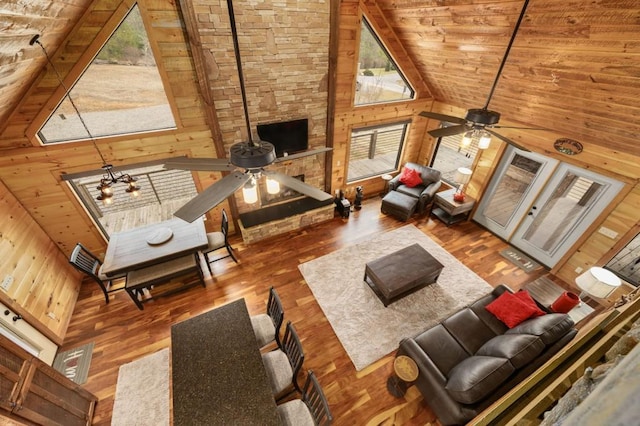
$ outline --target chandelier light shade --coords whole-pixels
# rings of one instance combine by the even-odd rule
[[[473,130],[465,133],[461,141],[460,146],[462,148],[466,148],[470,146],[473,140],[474,135],[474,131]]]
[[[266,179],[266,183],[267,193],[273,195],[278,194],[280,191],[280,185],[278,181],[267,177]]]
[[[575,281],[577,285],[581,290],[580,299],[587,296],[604,299],[611,295],[621,284],[621,280],[614,274],[612,272],[600,267],[591,267],[576,278]]]
[[[245,184],[242,191],[243,193],[243,198],[245,203],[250,204],[256,203],[258,200],[257,187],[253,178]]]
[[[479,139],[478,145],[478,149],[486,149],[489,147],[491,140],[491,135],[487,132],[483,130]]]
[[[100,167],[104,170],[104,174],[97,188],[101,193],[95,198],[100,201],[105,205],[110,205],[113,201],[113,192],[111,186],[119,182],[127,184],[125,191],[133,197],[138,197],[140,188],[136,183],[136,179],[128,174],[120,172],[115,172],[112,165],[107,163],[94,138],[70,94],[70,89],[66,87],[59,73],[39,39],[40,35],[38,34],[31,38],[29,45],[39,44],[49,64],[55,73],[59,84],[63,87],[65,94],[78,117],[91,142],[98,153],[103,165]]]

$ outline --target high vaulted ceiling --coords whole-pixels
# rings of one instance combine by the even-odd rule
[[[502,114],[503,119],[551,129],[579,141],[603,146],[613,151],[639,154],[640,113],[640,4],[637,0],[530,0],[527,11],[489,106]],[[369,3],[377,3],[438,101],[465,109],[482,107],[485,103],[523,2],[502,0],[365,0]],[[30,38],[37,33],[42,34],[41,40],[49,52],[55,52],[93,0],[31,0],[3,2],[0,9],[3,25],[0,41],[0,132],[14,110],[46,62],[40,52],[29,45]]]

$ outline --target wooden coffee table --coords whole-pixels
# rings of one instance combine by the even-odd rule
[[[414,244],[368,263],[365,268],[364,280],[383,303],[385,307],[397,300],[420,289],[425,286],[436,282],[444,266],[418,244]]]

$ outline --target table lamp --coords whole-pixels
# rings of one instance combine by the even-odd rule
[[[454,196],[454,200],[458,202],[463,202],[465,197],[463,190],[465,184],[467,184],[470,180],[472,172],[469,168],[459,167],[456,171],[454,177],[454,181],[459,185],[457,190]]]
[[[616,289],[621,285],[621,280],[613,273],[601,267],[591,267],[576,278],[575,281],[577,285],[581,290],[580,298],[581,300],[586,296],[590,296],[603,299],[608,297]]]

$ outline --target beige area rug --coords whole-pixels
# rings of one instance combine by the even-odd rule
[[[117,383],[111,426],[166,426],[170,425],[169,390],[169,349],[165,348],[155,353],[141,358],[120,367]]]
[[[365,241],[299,265],[301,272],[357,370],[361,370],[396,349],[402,338],[413,336],[442,320],[452,313],[491,291],[492,287],[413,225],[408,225]],[[385,307],[364,281],[364,271],[366,263],[415,243],[418,243],[443,264],[444,268],[436,284],[430,285]]]

